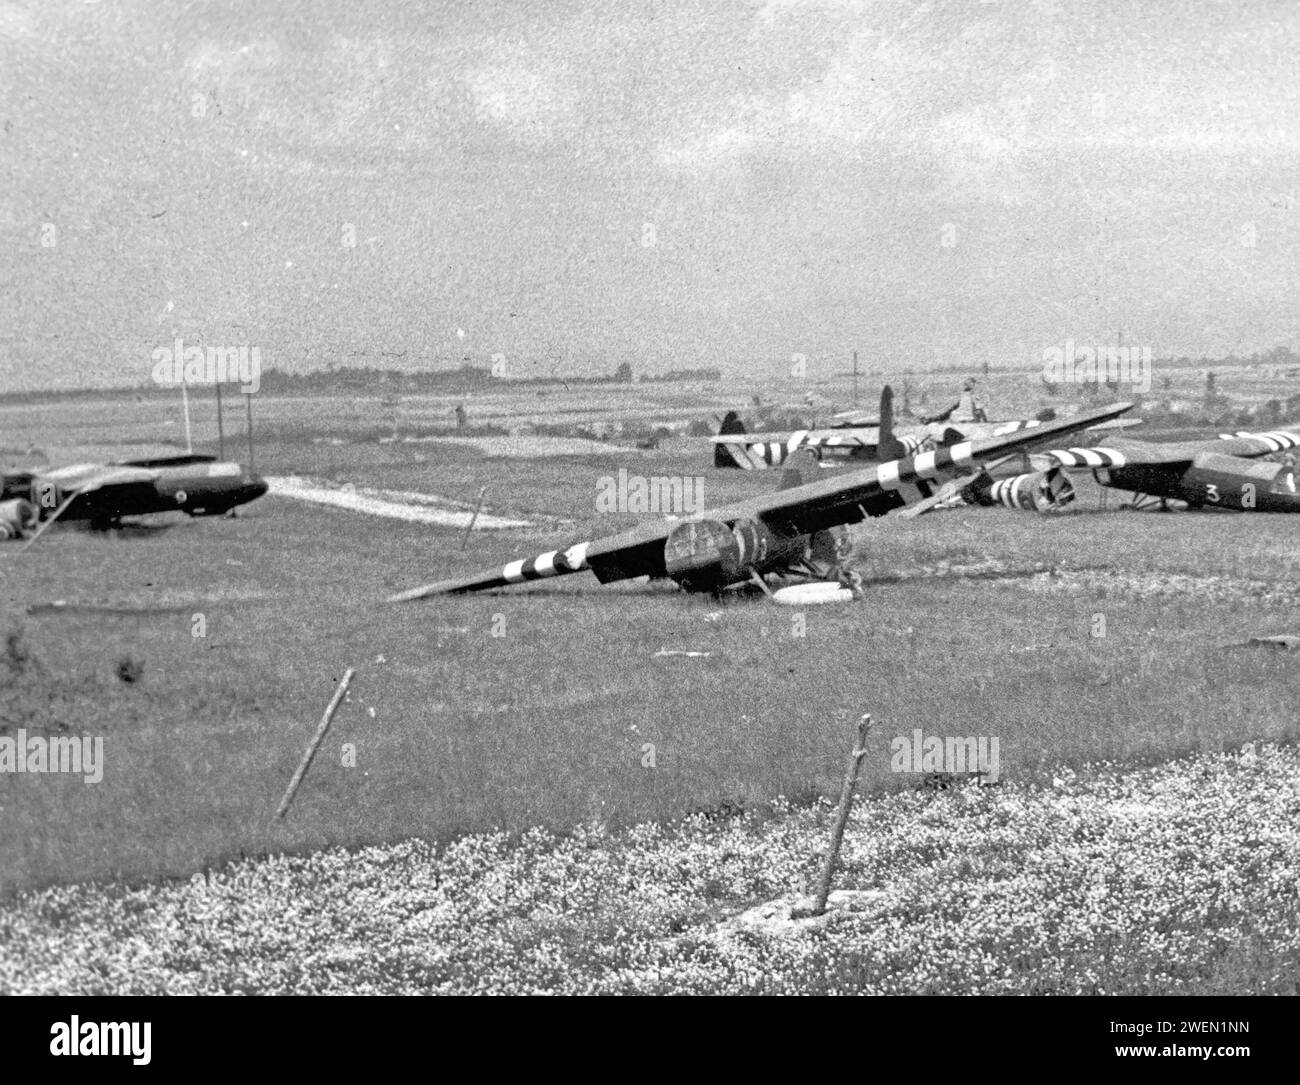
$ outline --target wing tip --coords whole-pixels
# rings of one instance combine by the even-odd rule
[[[412,601],[430,597],[435,595],[452,594],[458,590],[454,582],[440,582],[432,584],[424,585],[394,594],[384,599],[384,604],[391,604]]]

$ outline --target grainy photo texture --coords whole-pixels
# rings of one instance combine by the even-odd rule
[[[0,992],[23,995],[426,994],[1293,995],[1300,992],[1300,516],[1300,9],[1279,0],[555,0],[551,2],[6,0],[0,22]],[[151,1059],[149,1022],[72,1009],[51,1025],[50,1054]],[[1183,1036],[1117,1015],[1106,1043],[1215,1061],[1250,1054],[1246,1012]]]

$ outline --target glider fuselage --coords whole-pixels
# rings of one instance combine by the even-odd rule
[[[1239,511],[1275,512],[1300,512],[1300,500],[1293,467],[1269,462],[1253,462],[1208,451],[1200,451],[1192,458],[1190,464],[1136,464],[1100,469],[1093,473],[1102,485],[1160,498],[1181,500],[1193,507],[1221,508]]]
[[[59,519],[111,523],[123,518],[178,511],[194,516],[218,515],[267,493],[267,482],[235,462],[190,455],[106,465],[98,464],[77,465],[29,475],[29,496],[25,494],[44,520],[70,498],[74,498]],[[120,472],[123,480],[78,493],[87,480],[116,471]],[[13,490],[21,478],[6,479],[6,490]]]

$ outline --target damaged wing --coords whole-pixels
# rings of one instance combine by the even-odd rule
[[[818,533],[925,500],[946,483],[976,471],[980,463],[1015,453],[1118,416],[1133,406],[1123,402],[1066,420],[983,440],[965,442],[791,486],[708,511],[687,521],[650,521],[625,532],[572,545],[467,576],[415,588],[392,597],[389,601],[406,601],[434,595],[481,591],[590,569],[602,583],[645,575],[652,577],[671,576],[687,587],[707,582],[701,564],[713,559],[718,568],[712,582],[737,583],[798,560]]]

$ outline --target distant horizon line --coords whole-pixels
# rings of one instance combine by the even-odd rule
[[[494,386],[579,383],[586,384],[636,384],[638,376],[650,379],[653,383],[698,380],[753,379],[720,365],[632,371],[632,381],[619,380],[613,373],[555,373],[516,377],[494,375],[491,365],[482,366],[464,362],[459,366],[434,369],[409,369],[363,365],[331,365],[299,371],[267,366],[262,376],[278,375],[308,382],[370,371],[385,376],[435,382],[463,374],[484,376]],[[35,387],[0,391],[0,403],[45,395],[63,397],[115,394],[175,395],[176,387],[147,380],[135,383]],[[1181,355],[1154,359],[1152,364],[1180,368],[1198,368],[1204,366],[1253,366],[1259,364],[1287,364],[1264,360],[1280,352],[1300,366],[1300,354],[1289,346],[1281,345],[1245,356],[1230,354],[1216,358]],[[1021,372],[1020,366],[966,362],[948,365],[886,369],[874,365],[857,371],[859,380],[873,373],[878,377],[950,374],[987,375]],[[847,369],[816,378],[799,378],[769,375],[761,378],[765,388],[790,382],[807,388],[854,378],[854,371]],[[196,391],[215,386],[215,382],[205,381],[189,385]],[[237,387],[239,379],[222,382]],[[716,370],[718,377],[704,376]],[[1024,371],[1033,372],[1027,365]]]

